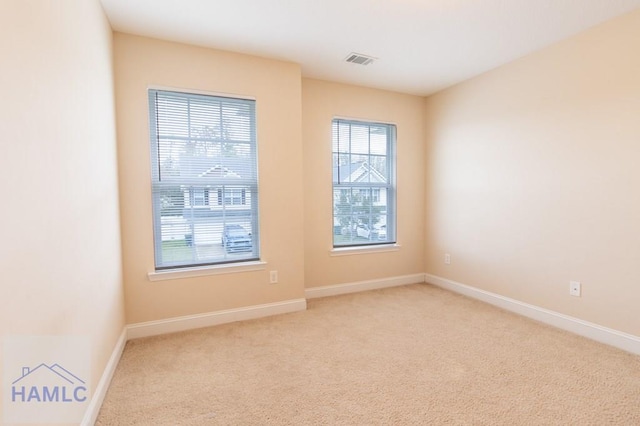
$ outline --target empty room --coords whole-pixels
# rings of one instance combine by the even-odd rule
[[[0,2],[2,150],[0,165],[4,200],[0,223],[5,242],[0,250],[1,424],[119,425],[640,425],[640,0],[349,0],[339,1],[181,0],[4,0]]]

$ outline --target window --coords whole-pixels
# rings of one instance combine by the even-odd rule
[[[395,243],[395,125],[335,119],[332,126],[333,178],[333,245],[337,247]]]
[[[218,204],[220,205],[224,204],[229,205],[242,205],[246,204],[246,189],[226,189],[223,196],[223,190],[218,188]]]
[[[149,94],[155,261],[156,270],[255,260],[259,258],[257,156],[255,121],[255,101],[177,92],[149,90]]]

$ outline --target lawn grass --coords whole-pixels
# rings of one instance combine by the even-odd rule
[[[369,242],[369,240],[365,238],[361,237],[355,237],[351,238],[347,235],[334,235],[334,245],[336,246],[340,245],[357,244],[368,242]]]
[[[187,245],[185,240],[173,240],[169,241],[162,241],[162,256],[163,262],[171,263],[176,262],[180,262],[191,261],[194,257],[193,247]]]

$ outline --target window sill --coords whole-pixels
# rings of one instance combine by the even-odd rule
[[[266,269],[267,262],[261,261],[251,261],[253,262],[235,263],[202,267],[178,269],[149,272],[147,277],[151,281],[159,281],[186,278],[214,275],[246,272],[262,270]]]
[[[330,251],[330,256],[339,256],[354,255],[374,253],[399,251],[401,247],[399,244],[382,244],[378,245],[368,246],[346,247],[334,248]]]

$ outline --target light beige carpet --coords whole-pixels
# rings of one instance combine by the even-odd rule
[[[127,345],[102,408],[97,425],[513,425],[640,425],[640,358],[429,285],[420,284],[308,301],[308,311],[131,341]]]

